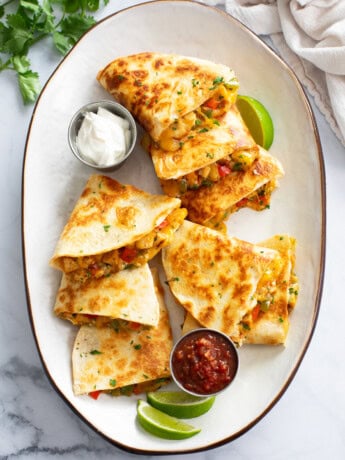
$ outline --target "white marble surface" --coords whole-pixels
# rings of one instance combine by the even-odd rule
[[[21,245],[21,192],[22,166],[26,134],[34,106],[24,107],[17,90],[14,74],[2,72],[0,76],[1,111],[0,116],[1,149],[0,188],[1,211],[0,232],[1,251],[0,304],[1,313],[0,330],[0,459],[37,459],[60,458],[64,460],[90,458],[108,459],[112,458],[125,459],[135,457],[111,445],[79,420],[53,389],[44,374],[36,348],[30,326],[25,295]],[[337,140],[322,116],[312,102],[319,130],[325,159],[327,186],[327,259],[323,295],[319,317],[312,341],[300,368],[285,394],[265,418],[240,438],[225,446],[201,453],[187,455],[183,457],[213,460],[229,458],[233,460],[251,459],[280,460],[319,460],[327,458],[334,460],[345,458],[345,342],[342,325],[345,321],[344,295],[345,273],[342,264],[345,258],[344,242],[345,222],[344,188],[345,180],[345,149]],[[40,43],[30,56],[44,83],[60,60],[47,43]],[[98,14],[99,19],[119,8],[138,2],[128,0],[112,2]]]

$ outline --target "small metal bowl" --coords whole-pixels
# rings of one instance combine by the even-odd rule
[[[191,331],[182,336],[175,344],[170,355],[170,368],[172,377],[179,388],[186,392],[195,396],[202,397],[214,396],[222,392],[229,387],[234,380],[237,374],[239,366],[239,358],[236,346],[229,337],[217,330],[208,328],[200,328]],[[209,361],[215,359],[221,361],[215,352],[216,345],[220,343],[222,356],[224,350],[229,351],[223,357],[229,366],[229,370],[225,372],[227,377],[221,376],[221,369],[219,369],[219,376],[222,377],[217,384],[213,384],[214,373],[208,380],[207,375],[210,370]],[[207,353],[202,353],[196,348],[201,347],[200,339],[204,338],[208,341],[202,345]],[[184,350],[181,355],[180,350]]]
[[[68,130],[68,141],[71,149],[76,158],[86,165],[94,169],[105,172],[110,172],[119,169],[128,158],[132,152],[135,146],[137,138],[137,129],[135,121],[130,112],[122,105],[116,102],[105,100],[94,102],[87,104],[82,107],[75,113],[70,122]],[[110,165],[99,165],[86,160],[82,155],[78,148],[76,140],[80,128],[86,113],[89,112],[97,113],[99,106],[125,119],[129,122],[131,136],[131,141],[128,149],[124,157],[123,157],[115,163]]]

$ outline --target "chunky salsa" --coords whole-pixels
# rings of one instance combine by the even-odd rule
[[[184,336],[176,345],[171,358],[171,366],[173,375],[179,384],[186,390],[198,395],[208,395],[217,393],[229,385],[235,376],[238,366],[238,356],[235,347],[229,339],[217,331],[207,329],[194,331]]]

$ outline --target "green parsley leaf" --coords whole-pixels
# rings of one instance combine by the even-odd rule
[[[96,22],[94,18],[90,16],[86,16],[79,14],[75,13],[70,15],[61,21],[60,27],[59,31],[67,37],[68,37],[72,40],[73,44],[81,37],[83,33],[87,31]]]
[[[4,18],[0,23],[0,72],[8,69],[17,73],[19,87],[24,103],[35,102],[41,90],[39,82],[38,72],[33,71],[30,67],[30,63],[26,56],[31,48],[43,38],[50,37],[54,46],[61,54],[65,54],[96,21],[93,17],[86,14],[87,10],[93,12],[99,10],[101,1],[97,0],[21,0],[17,2],[9,0],[0,5],[0,18]],[[104,5],[108,4],[110,0],[102,0]],[[17,9],[12,6],[15,2]]]
[[[18,81],[20,90],[24,103],[27,104],[35,101],[40,92],[41,88],[39,81],[39,77],[37,72],[33,72],[30,70],[23,73],[18,73]]]
[[[57,50],[63,55],[67,53],[71,48],[73,46],[73,42],[70,37],[66,37],[66,36],[59,32],[55,32],[52,34],[53,42]]]
[[[25,56],[19,56],[17,55],[10,59],[13,65],[13,68],[19,73],[24,73],[29,70],[30,70],[30,63],[29,59]]]
[[[116,386],[116,379],[110,379],[109,382],[110,385],[114,387]]]

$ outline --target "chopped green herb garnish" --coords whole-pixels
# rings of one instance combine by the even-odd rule
[[[98,355],[103,353],[98,350],[95,349],[89,352],[91,353],[89,354],[94,355]]]
[[[109,382],[110,385],[114,387],[116,386],[116,380],[114,379],[110,379]]]
[[[224,77],[218,76],[214,79],[213,84],[216,85],[217,85],[224,82]]]
[[[171,281],[177,281],[181,280],[177,277],[173,277],[175,278],[171,278],[170,280],[167,280],[166,279],[165,284],[167,284]]]
[[[142,346],[141,344],[136,344],[135,346],[134,344],[134,349],[139,350],[143,347]]]
[[[218,76],[213,80],[213,86],[209,88],[209,90],[213,90],[222,83],[224,83],[224,77]]]
[[[108,232],[111,226],[112,225],[104,225],[103,227],[105,232]]]
[[[133,264],[129,263],[131,264],[126,264],[124,268],[126,270],[131,269],[135,267],[135,264]]]
[[[211,180],[207,179],[203,179],[201,183],[202,186],[206,187],[210,187],[214,184],[213,183]]]

